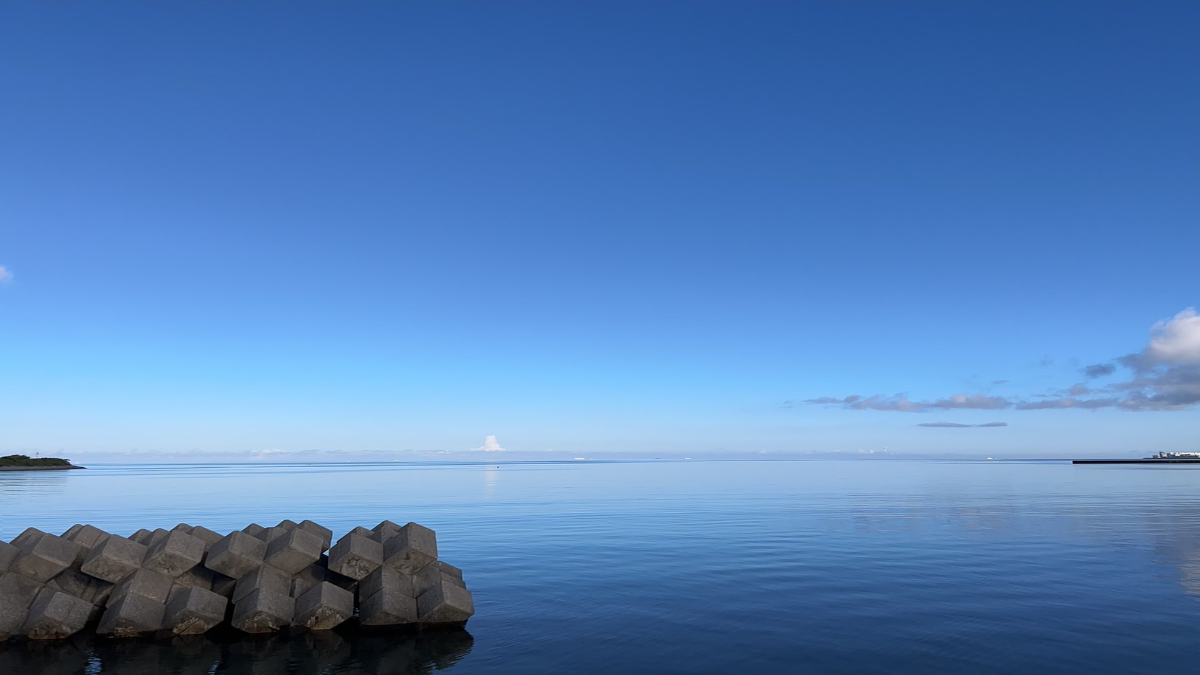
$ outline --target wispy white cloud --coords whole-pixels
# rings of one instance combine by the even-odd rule
[[[14,277],[13,273],[6,266],[0,265],[0,283],[6,283],[12,281]]]
[[[499,443],[495,435],[490,435],[485,438],[483,446],[471,449],[474,451],[495,452],[500,452],[505,450]]]

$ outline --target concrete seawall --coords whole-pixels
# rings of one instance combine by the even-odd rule
[[[171,529],[140,530],[127,537],[108,533],[89,525],[76,525],[57,536],[30,527],[8,543],[0,542],[0,641],[18,637],[33,640],[61,639],[85,631],[112,638],[201,634],[223,626],[254,635],[296,628],[324,632],[350,621],[365,629],[392,629],[465,624],[475,610],[460,569],[438,560],[436,534],[424,526],[383,521],[370,530],[359,526],[334,542],[332,531],[314,522],[285,520],[270,528],[254,524],[225,535],[203,527],[180,524]]]

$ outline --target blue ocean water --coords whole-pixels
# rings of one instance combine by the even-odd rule
[[[1200,466],[1075,466],[1062,462],[877,461],[704,461],[430,464],[103,466],[66,473],[0,473],[0,538],[9,539],[30,525],[56,533],[79,521],[120,533],[185,522],[222,530],[308,517],[340,532],[386,519],[418,522],[438,530],[441,558],[463,569],[478,610],[464,633],[383,638],[331,635],[227,644],[210,641],[126,645],[77,641],[73,645],[0,648],[0,671],[113,673],[199,672],[400,673],[440,670],[468,673],[1195,673],[1200,646]]]

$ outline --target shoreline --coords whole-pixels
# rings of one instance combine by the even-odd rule
[[[73,465],[67,466],[14,466],[0,467],[0,472],[13,471],[52,471],[77,470],[86,469],[86,467]]]

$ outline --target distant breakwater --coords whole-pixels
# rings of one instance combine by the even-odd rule
[[[295,628],[323,632],[350,622],[365,630],[464,625],[475,610],[461,570],[438,559],[435,531],[412,522],[402,526],[386,520],[371,529],[356,527],[334,543],[332,531],[312,521],[283,521],[269,528],[254,524],[226,534],[182,523],[171,529],[140,530],[125,538],[81,523],[56,536],[31,527],[8,543],[0,542],[0,642],[14,638],[36,640],[63,639],[84,631],[111,638],[195,635],[222,628],[256,635]]]

